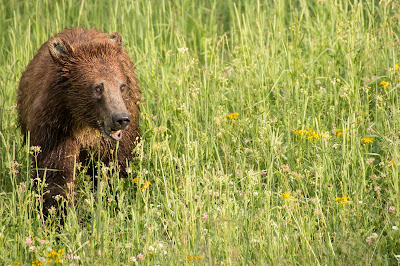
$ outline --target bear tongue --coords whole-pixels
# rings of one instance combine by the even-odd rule
[[[110,134],[112,138],[118,141],[122,138],[122,132],[123,131],[120,130],[116,131]]]

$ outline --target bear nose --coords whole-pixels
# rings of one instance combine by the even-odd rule
[[[116,130],[123,129],[129,124],[130,120],[130,115],[127,113],[117,113],[119,114],[115,114],[112,116],[112,120]]]

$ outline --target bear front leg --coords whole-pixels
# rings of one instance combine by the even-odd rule
[[[46,219],[48,217],[50,209],[55,208],[56,211],[60,208],[59,204],[62,200],[60,197],[67,199],[67,194],[72,192],[74,167],[79,154],[79,145],[72,139],[67,139],[55,146],[47,152],[45,151],[38,156],[38,171],[33,171],[40,176],[37,176],[41,179],[45,178],[46,185],[43,189],[43,214]],[[69,202],[70,204],[74,202]]]

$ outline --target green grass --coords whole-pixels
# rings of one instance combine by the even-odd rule
[[[45,257],[52,265],[60,257],[63,264],[90,265],[132,265],[140,253],[145,256],[138,264],[184,265],[267,265],[322,265],[397,264],[400,251],[399,211],[400,207],[399,169],[400,165],[400,113],[399,96],[400,72],[394,65],[399,64],[400,4],[395,1],[352,0],[298,1],[122,1],[39,1],[0,0],[0,176],[0,263],[5,265],[18,262],[25,266]],[[125,46],[136,66],[144,101],[141,116],[142,141],[138,158],[131,163],[132,172],[128,179],[118,179],[110,166],[101,168],[99,184],[96,189],[85,174],[85,166],[76,166],[76,206],[71,209],[62,232],[57,233],[57,218],[44,224],[37,209],[39,202],[31,183],[29,146],[25,145],[17,124],[16,93],[21,73],[43,42],[66,27],[96,27],[106,32],[120,31]],[[152,185],[142,191],[135,180],[150,181]],[[50,250],[65,250],[48,258]],[[371,138],[374,143],[364,144],[361,138]],[[230,119],[228,114],[238,112],[237,119]],[[379,85],[383,81],[389,82],[388,86]],[[300,135],[295,130],[308,130]],[[343,196],[350,199],[339,202]]]

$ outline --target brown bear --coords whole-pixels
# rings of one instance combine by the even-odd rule
[[[43,44],[22,75],[18,90],[18,107],[20,127],[25,136],[29,134],[31,146],[39,146],[41,150],[37,157],[37,168],[34,173],[39,173],[39,178],[45,178],[46,186],[44,196],[43,212],[47,217],[48,209],[53,206],[57,207],[56,195],[66,196],[66,192],[69,184],[73,184],[74,164],[81,162],[85,162],[90,150],[105,163],[117,160],[120,167],[120,174],[124,175],[127,161],[134,157],[133,150],[140,136],[139,127],[139,110],[138,103],[141,99],[141,95],[134,72],[134,66],[122,45],[122,36],[118,33],[107,34],[94,29],[73,28],[65,30],[51,38]]]

